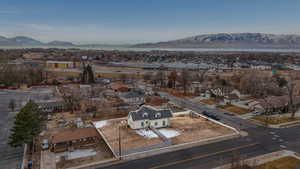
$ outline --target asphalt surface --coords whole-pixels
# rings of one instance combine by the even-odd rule
[[[212,109],[208,108],[204,105],[194,104],[190,101],[176,98],[163,93],[159,93],[177,104],[184,104],[184,106],[198,112],[204,111],[208,111],[216,114],[220,117],[222,122],[237,128],[238,129],[248,132],[248,136],[210,144],[177,151],[153,156],[131,161],[126,161],[106,167],[100,167],[96,169],[210,169],[230,162],[234,154],[238,154],[244,158],[249,158],[268,153],[284,149],[300,152],[300,126],[281,129],[271,129],[256,125],[246,120],[236,117],[224,114],[224,111],[220,111],[216,109]]]
[[[49,89],[43,88],[36,88],[34,89],[29,91],[13,90],[15,91],[9,90],[0,90],[0,116],[1,114],[0,123],[0,168],[3,169],[16,169],[21,168],[21,166],[23,155],[23,147],[14,148],[10,147],[7,143],[10,135],[10,130],[13,125],[14,121],[14,118],[18,111],[23,105],[23,104],[30,99],[35,100],[43,99],[48,98],[51,92]],[[8,105],[11,99],[14,99],[16,103],[16,107],[15,112],[10,112],[12,111],[8,109]]]

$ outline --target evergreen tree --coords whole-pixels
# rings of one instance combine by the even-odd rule
[[[38,105],[34,103],[34,102],[30,100],[20,111],[16,116],[13,128],[11,130],[11,134],[9,138],[9,144],[10,146],[15,147],[21,146],[24,144],[32,144],[33,139],[38,135],[42,121],[42,114],[38,108]]]
[[[95,83],[94,76],[94,74],[91,66],[89,64],[87,67],[88,79],[88,83]]]
[[[84,65],[83,71],[81,75],[81,82],[84,83],[95,83],[94,74],[91,66],[89,65],[85,66]]]

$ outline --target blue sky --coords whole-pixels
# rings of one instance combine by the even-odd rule
[[[0,35],[11,37],[12,36],[21,35],[30,36],[43,41],[60,40],[66,40],[79,43],[125,43],[148,42],[171,40],[184,37],[207,33],[232,32],[252,32],[275,33],[295,33],[300,34],[300,0],[50,0],[0,0]]]

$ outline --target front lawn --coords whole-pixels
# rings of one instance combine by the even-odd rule
[[[284,157],[273,161],[268,162],[264,164],[257,166],[256,169],[294,169],[296,166],[298,162],[299,164],[300,160],[297,159],[293,157]]]
[[[212,105],[217,104],[217,101],[216,101],[212,99],[204,99],[200,101],[202,103]]]
[[[297,117],[293,119],[289,117],[270,117],[263,115],[259,115],[261,116],[256,116],[252,118],[252,119],[260,121],[264,123],[266,123],[267,120],[268,124],[274,124],[274,125],[283,123],[295,121],[300,120],[300,117]]]
[[[223,105],[225,106],[220,106],[220,108],[230,112],[232,112],[240,115],[249,113],[252,112],[248,109],[243,108],[232,105]]]

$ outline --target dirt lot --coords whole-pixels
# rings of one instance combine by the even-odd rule
[[[173,145],[174,144],[179,144],[198,141],[204,140],[206,139],[234,133],[234,131],[228,128],[226,128],[222,126],[207,120],[201,117],[195,118],[191,118],[188,116],[184,116],[180,117],[176,117],[172,118],[171,122],[171,126],[170,129],[173,129],[181,133],[179,136],[172,138]]]
[[[104,126],[100,129],[103,133],[107,139],[112,148],[117,151],[119,150],[119,124],[120,126],[122,120],[124,122],[123,123],[120,128],[121,142],[121,148],[123,151],[126,150],[130,150],[138,148],[152,145],[162,143],[162,139],[158,138],[154,138],[148,139],[144,137],[139,135],[133,130],[127,127],[126,123],[127,123],[126,119],[113,119],[115,120],[110,120],[108,121],[106,126]]]
[[[171,118],[171,126],[164,129],[170,132],[178,132],[179,135],[170,137],[174,145],[186,143],[199,141],[207,139],[225,135],[234,134],[235,131],[212,122],[205,119],[201,117],[192,118],[187,115],[182,116]],[[119,124],[121,124],[121,120],[123,124],[120,128],[121,140],[121,144],[122,150],[130,150],[142,147],[145,147],[157,144],[163,143],[163,140],[160,138],[148,138],[138,135],[135,130],[126,127],[126,118],[122,119],[117,119],[106,121],[106,124],[99,128],[105,136],[112,148],[117,152],[119,148]]]

